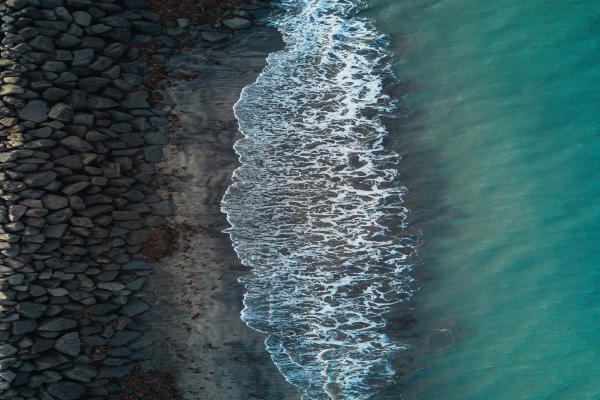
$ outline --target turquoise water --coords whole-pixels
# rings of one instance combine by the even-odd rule
[[[433,1],[371,0],[368,15],[375,17],[380,30],[390,35],[395,58],[395,70],[409,91],[400,104],[412,112],[395,134],[398,142],[411,142],[406,162],[421,165],[424,177],[413,179],[409,192],[435,202],[422,205],[429,214],[415,212],[415,218],[423,229],[422,270],[426,275],[414,305],[419,328],[423,333],[448,338],[424,347],[389,397],[427,400],[476,399],[600,399],[600,192],[600,2],[567,0],[493,1],[457,0]]]

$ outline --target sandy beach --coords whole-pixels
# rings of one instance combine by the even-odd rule
[[[248,328],[240,319],[243,290],[237,279],[247,271],[240,263],[231,245],[228,235],[221,232],[228,226],[224,213],[220,213],[220,203],[238,161],[232,147],[240,135],[232,108],[244,87],[254,81],[265,66],[267,54],[281,48],[283,43],[275,30],[260,25],[237,34],[224,43],[209,46],[204,42],[188,48],[167,62],[168,75],[182,78],[163,91],[162,95],[176,117],[171,141],[157,170],[162,177],[161,194],[172,199],[177,213],[169,220],[169,227],[179,244],[175,253],[155,263],[149,289],[157,296],[154,309],[159,318],[153,324],[156,369],[172,373],[182,400],[219,399],[298,399],[298,392],[282,378],[264,348],[264,336]]]

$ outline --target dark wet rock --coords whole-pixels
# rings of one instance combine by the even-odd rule
[[[127,50],[127,46],[121,43],[112,43],[112,44],[103,49],[103,50],[102,54],[113,59],[118,58],[124,55]]]
[[[65,63],[60,61],[48,61],[42,66],[42,70],[56,73],[64,72],[67,68]]]
[[[69,155],[71,156],[67,156],[59,158],[54,161],[57,164],[73,169],[78,169],[83,168],[83,164],[82,159],[80,155]]]
[[[51,38],[48,37],[43,35],[38,35],[30,41],[29,40],[29,45],[34,49],[46,52],[50,52],[54,50],[54,44]]]
[[[74,113],[73,107],[63,103],[59,103],[54,105],[48,114],[50,118],[65,122],[71,121]]]
[[[75,151],[84,152],[93,150],[93,146],[89,143],[82,139],[76,136],[69,136],[61,140],[61,143],[66,147],[70,149]]]
[[[42,96],[45,100],[53,102],[59,101],[65,97],[69,94],[69,91],[64,89],[52,87],[47,89],[43,92]]]
[[[90,314],[99,316],[100,315],[104,315],[108,313],[112,312],[118,309],[119,307],[118,305],[112,304],[99,304],[88,307],[85,312],[91,313]]]
[[[119,332],[118,332],[109,340],[108,344],[111,346],[123,346],[137,338],[142,334],[138,331],[132,331],[124,330]]]
[[[73,357],[77,356],[80,352],[81,344],[79,334],[75,332],[71,332],[64,335],[55,341],[54,347],[60,352],[68,355]]]
[[[112,58],[101,56],[96,59],[93,63],[89,65],[89,69],[90,68],[95,71],[104,71],[112,66],[113,62]]]
[[[86,365],[79,364],[74,367],[70,369],[63,372],[63,375],[73,380],[81,382],[89,382],[98,375],[98,371],[94,368]]]
[[[19,114],[20,118],[25,120],[34,122],[39,123],[46,121],[48,118],[48,113],[49,109],[47,104],[45,101],[37,100],[31,100],[26,106]]]
[[[0,345],[0,358],[4,358],[9,357],[17,353],[18,349],[13,346],[9,344],[2,344],[4,345]]]
[[[90,64],[94,59],[95,53],[93,49],[89,48],[87,49],[77,50],[73,52],[73,59],[72,66],[86,66]]]
[[[11,222],[17,221],[24,215],[27,210],[27,207],[23,205],[13,205],[8,207],[8,217]]]
[[[44,236],[49,239],[58,239],[62,237],[65,233],[67,229],[68,225],[66,224],[57,224],[55,225],[51,225],[47,227],[44,231]]]
[[[52,368],[66,363],[70,360],[60,353],[54,351],[50,351],[35,360],[36,369],[40,371]]]
[[[52,171],[45,171],[43,172],[35,173],[27,175],[24,179],[24,181],[28,186],[34,187],[45,186],[53,182],[57,178],[57,174]]]
[[[85,27],[89,27],[92,21],[92,17],[87,13],[83,11],[76,11],[74,12],[73,13],[73,17],[76,23],[81,26]]]
[[[47,222],[51,223],[52,224],[59,224],[63,223],[67,221],[72,217],[73,213],[73,211],[69,208],[65,208],[50,214],[46,217]]]
[[[38,328],[40,331],[44,331],[57,332],[71,329],[76,327],[77,323],[75,320],[66,318],[52,318],[40,323]]]
[[[33,319],[39,318],[43,315],[47,308],[47,306],[40,304],[28,302],[20,302],[16,307],[17,312],[25,317]]]
[[[147,103],[148,96],[148,92],[144,91],[136,91],[138,92],[133,92],[127,95],[127,97],[122,101],[121,105],[126,108],[148,108],[148,101]]]
[[[35,331],[36,325],[34,321],[32,320],[19,320],[21,321],[16,321],[13,323],[13,327],[12,332],[16,335],[20,335],[30,333]]]
[[[42,200],[45,208],[52,210],[56,210],[64,208],[69,205],[69,200],[65,197],[50,194],[43,196]]]
[[[114,101],[105,97],[97,96],[88,96],[87,101],[87,107],[94,110],[99,110],[117,107],[119,105]]]
[[[48,385],[47,390],[49,394],[60,400],[72,400],[81,399],[81,397],[85,392],[86,390],[84,386],[73,382],[62,381],[60,382],[56,382]]]

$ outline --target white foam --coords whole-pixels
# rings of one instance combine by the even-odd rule
[[[386,43],[369,21],[355,16],[361,2],[352,0],[283,0],[285,13],[273,20],[286,42],[286,49],[269,55],[267,67],[255,83],[245,88],[235,110],[244,138],[234,145],[241,163],[223,200],[223,208],[231,225],[228,231],[238,255],[252,273],[240,280],[246,288],[242,318],[251,327],[269,335],[265,344],[274,362],[289,382],[303,390],[305,399],[367,399],[394,376],[390,360],[405,345],[392,342],[384,331],[386,324],[383,315],[408,294],[411,243],[402,233],[408,211],[401,203],[406,190],[398,182],[396,167],[400,157],[386,152],[382,141],[388,133],[378,116],[390,110],[391,100],[382,92],[384,74],[388,73]]]

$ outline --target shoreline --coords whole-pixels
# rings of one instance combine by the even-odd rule
[[[153,356],[158,370],[172,372],[181,400],[214,399],[285,399],[298,397],[298,391],[280,375],[264,347],[265,336],[246,326],[241,319],[243,288],[237,279],[248,270],[238,260],[228,235],[222,232],[228,225],[225,215],[220,211],[222,197],[231,181],[231,174],[239,164],[232,145],[241,137],[232,108],[244,87],[255,81],[266,64],[266,56],[284,45],[275,29],[256,26],[236,34],[226,42],[208,46],[198,43],[187,48],[167,61],[167,74],[182,76],[180,80],[160,92],[178,120],[172,132],[173,139],[166,147],[163,159],[156,168],[163,181],[158,193],[168,196],[175,206],[175,214],[167,224],[179,232],[177,251],[155,263],[148,289],[157,297],[153,309],[160,319],[151,324],[155,342]]]

